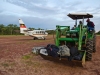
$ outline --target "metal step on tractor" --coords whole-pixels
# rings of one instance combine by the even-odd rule
[[[78,13],[80,14],[76,13],[69,13],[67,16],[73,19],[74,21],[75,19],[75,27],[71,29],[70,26],[66,26],[56,25],[56,32],[55,45],[58,47],[62,45],[62,44],[66,45],[70,50],[72,47],[77,48],[77,49],[79,53],[82,57],[81,60],[74,60],[77,61],[82,62],[83,66],[84,65],[86,60],[90,61],[91,59],[92,61],[92,53],[95,52],[96,52],[96,41],[95,28],[88,28],[88,26],[86,25],[84,25],[84,19],[94,18],[93,17],[93,15],[86,13],[82,14]],[[77,24],[77,21],[80,20],[81,18],[80,24]],[[39,48],[38,50],[34,48],[33,47],[33,51],[36,51],[37,50],[38,52]],[[45,53],[46,49],[44,52],[44,55],[48,56],[46,55],[49,55]],[[59,57],[62,58],[64,57]]]

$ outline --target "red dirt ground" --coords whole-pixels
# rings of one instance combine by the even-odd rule
[[[32,37],[26,36],[0,36],[0,75],[100,75],[100,46],[99,47],[100,43],[100,38],[98,35],[96,40],[97,42],[97,46],[96,44],[97,52],[92,54],[94,55],[93,56],[92,61],[86,61],[86,65],[83,67],[77,66],[79,65],[74,64],[71,62],[65,61],[64,63],[62,62],[57,62],[56,60],[56,62],[44,59],[44,58],[39,55],[34,55],[36,54],[31,53],[33,47],[38,46],[46,46],[48,44],[52,44],[54,43],[53,36],[48,36],[46,40],[32,40]],[[60,61],[59,59],[58,61]]]

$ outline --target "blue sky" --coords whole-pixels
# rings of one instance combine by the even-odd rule
[[[99,29],[100,31],[100,0],[0,0],[0,24],[6,24],[4,25],[11,24],[15,24],[19,25],[18,20],[20,17],[23,20],[27,27],[41,28],[48,29],[55,29],[56,25],[70,25],[72,27],[74,24],[74,20],[70,19],[67,15],[69,13],[76,13],[74,12],[78,13],[80,12],[85,13],[83,12],[89,13],[94,15],[94,18],[92,19],[91,20],[95,23],[97,32]],[[86,25],[86,22],[85,23]]]

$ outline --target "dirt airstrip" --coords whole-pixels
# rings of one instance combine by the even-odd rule
[[[36,55],[31,52],[33,47],[40,46],[46,46],[48,44],[54,44],[54,41],[53,36],[49,35],[46,39],[47,40],[33,40],[32,37],[26,36],[12,35],[14,36],[0,36],[0,75],[100,75],[100,36],[95,37],[97,38],[96,41],[97,41],[96,46],[97,52],[92,54],[94,55],[93,56],[92,61],[87,61],[85,66],[83,67],[78,66],[78,63],[77,65],[72,63],[72,62],[65,61],[64,63],[62,62],[56,62],[44,59],[44,58],[39,55]],[[59,59],[58,61],[60,61]]]

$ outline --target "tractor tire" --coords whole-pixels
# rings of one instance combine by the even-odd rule
[[[94,35],[93,40],[93,51],[95,54],[96,50],[96,35]]]
[[[86,44],[86,60],[90,61],[92,58],[93,46],[93,40],[89,39]]]

